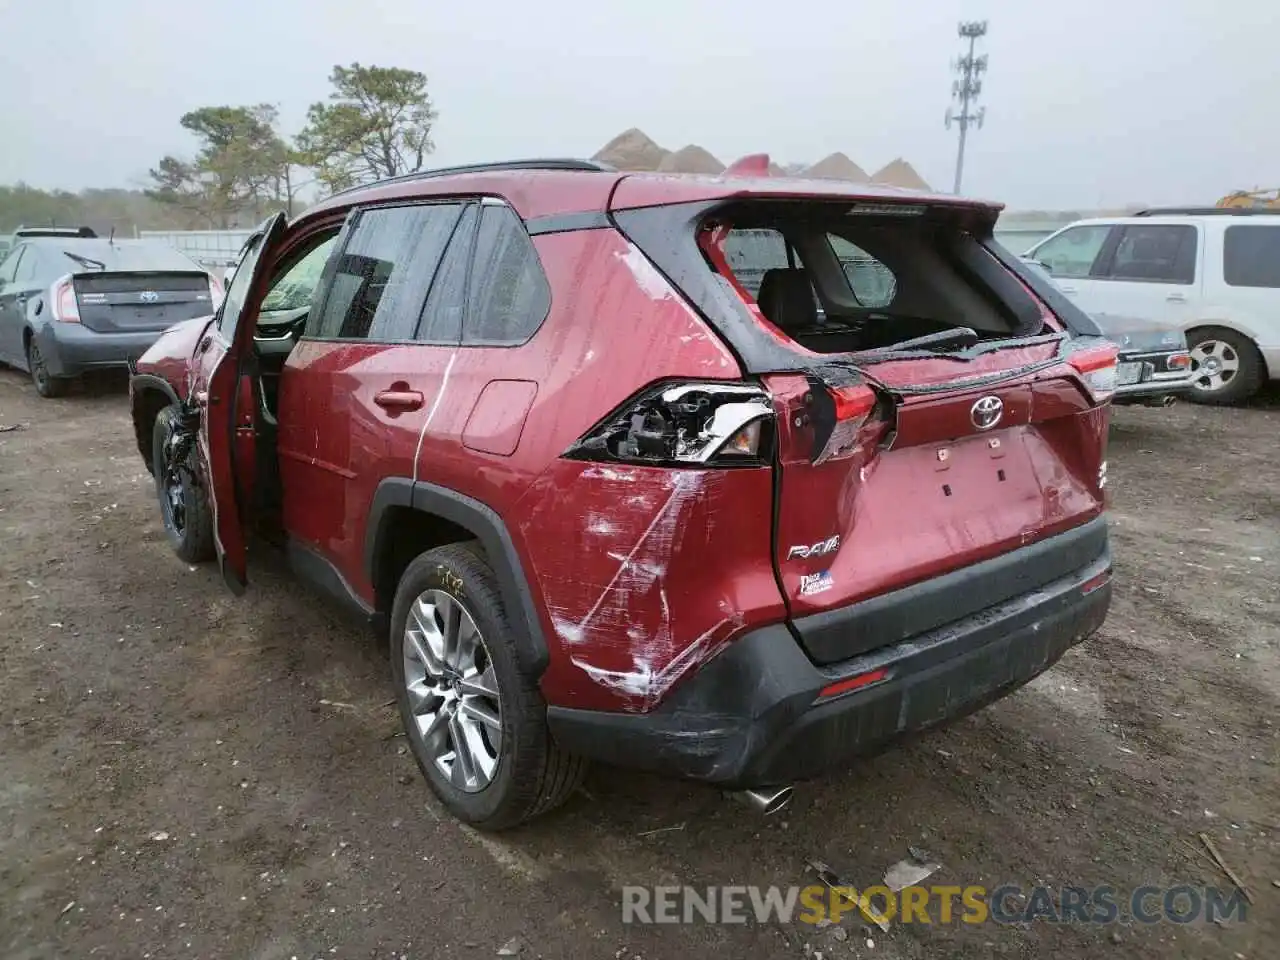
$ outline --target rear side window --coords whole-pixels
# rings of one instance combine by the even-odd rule
[[[430,289],[414,339],[421,342],[455,344],[459,342],[467,303],[467,283],[479,205],[473,203],[468,205],[455,228],[449,246],[440,263]]]
[[[829,233],[827,237],[833,252],[839,261],[855,298],[861,306],[871,309],[884,309],[892,303],[896,290],[896,279],[891,270],[876,258],[844,238]]]
[[[406,207],[380,208],[363,211],[352,228],[338,261],[313,335],[322,339],[368,339],[386,341],[403,341],[412,339],[435,272],[462,210],[462,204],[437,204]]]
[[[1197,231],[1195,227],[1188,225],[1151,225],[1129,225],[1122,228],[1109,264],[1101,275],[1109,279],[1184,284],[1194,283],[1195,273]]]
[[[1256,225],[1229,226],[1225,231],[1224,252],[1224,280],[1230,286],[1265,288],[1280,288],[1280,227]]]
[[[1044,265],[1055,278],[1088,278],[1113,227],[1106,225],[1088,225],[1069,228],[1042,243],[1033,253],[1033,258]]]
[[[470,345],[515,345],[527,341],[543,322],[550,308],[550,287],[533,244],[518,216],[506,205],[486,203],[481,208],[470,277],[467,316],[463,333],[463,343]]]
[[[751,229],[734,229],[729,232],[724,243],[725,258],[741,286],[754,297],[758,296],[764,274],[769,270],[794,268],[800,266],[800,262],[794,251],[789,249],[786,241],[780,231],[764,228]]]

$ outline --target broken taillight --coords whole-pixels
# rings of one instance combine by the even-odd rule
[[[755,384],[725,381],[668,383],[649,388],[617,409],[574,444],[564,455],[572,458],[660,466],[758,466],[769,461],[772,455],[774,411],[769,393]]]
[[[830,411],[825,410],[827,404],[820,400],[814,420],[819,431],[818,440],[823,444],[812,461],[816,464],[849,455],[858,447],[862,439],[861,431],[874,411],[877,403],[877,395],[869,386],[859,384],[828,388],[824,391],[815,391],[814,395],[820,398],[825,395],[830,400]],[[829,433],[823,429],[827,423],[831,423]]]
[[[1114,395],[1117,384],[1117,372],[1118,348],[1111,343],[1104,346],[1083,349],[1072,354],[1066,359],[1070,366],[1076,370],[1095,402],[1100,404],[1108,400]]]
[[[54,319],[66,323],[80,323],[80,318],[77,299],[72,278],[68,276],[56,281],[51,288],[50,297]]]

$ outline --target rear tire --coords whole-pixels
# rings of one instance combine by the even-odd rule
[[[171,404],[157,415],[152,430],[152,459],[155,488],[167,537],[175,553],[187,563],[205,562],[214,559],[215,549],[212,513],[196,467],[196,447],[193,441],[179,462],[172,462],[170,439],[180,428],[180,407]]]
[[[43,357],[33,338],[27,343],[27,364],[29,372],[38,394],[44,398],[56,398],[65,395],[69,387],[69,381],[64,378],[55,377],[49,373]]]
[[[1263,361],[1256,347],[1249,338],[1226,328],[1206,327],[1188,333],[1188,343],[1192,358],[1193,384],[1189,399],[1199,403],[1215,405],[1227,405],[1239,403],[1254,395],[1261,388],[1264,378]]]
[[[523,669],[516,654],[515,633],[507,617],[495,576],[484,556],[468,545],[454,544],[424,552],[407,566],[396,593],[391,618],[390,657],[397,700],[410,748],[428,784],[447,809],[459,819],[482,830],[495,831],[511,827],[559,806],[577,788],[586,772],[587,761],[563,752],[551,738],[536,678]],[[451,622],[456,624],[450,645]]]

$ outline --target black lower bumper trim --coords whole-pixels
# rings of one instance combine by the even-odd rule
[[[657,710],[647,714],[622,714],[549,707],[548,720],[553,735],[566,750],[601,761],[737,788],[784,784],[812,777],[877,749],[901,735],[970,713],[1034,678],[1102,625],[1110,602],[1110,581],[1096,587],[1097,578],[1110,570],[1110,556],[1104,545],[1104,553],[1070,575],[938,629],[833,665],[818,667],[806,656],[784,624],[767,627],[743,636],[679,685]],[[820,691],[834,682],[884,668],[887,680],[817,704]]]

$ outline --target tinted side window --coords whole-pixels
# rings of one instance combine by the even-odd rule
[[[550,308],[550,287],[533,244],[518,216],[506,205],[484,204],[481,209],[469,286],[467,319],[464,328],[463,341],[467,344],[513,345],[527,341],[543,322]]]
[[[758,295],[765,272],[772,269],[784,269],[801,266],[793,251],[789,251],[786,240],[779,231],[766,228],[731,229],[725,239],[724,248],[725,258],[741,286],[754,297]]]
[[[1280,288],[1280,226],[1241,225],[1228,227],[1225,232],[1224,251],[1224,278],[1227,285],[1247,287]]]
[[[414,339],[429,343],[459,343],[461,336],[463,321],[467,305],[467,289],[479,204],[470,204],[466,208],[453,233],[452,238],[437,271],[426,300]]]
[[[1089,225],[1069,228],[1035,248],[1032,257],[1046,266],[1054,278],[1088,278],[1112,228],[1107,225]]]
[[[1110,265],[1105,274],[1107,278],[1122,280],[1191,284],[1195,276],[1196,244],[1197,235],[1195,227],[1188,225],[1132,225],[1123,227]]]
[[[874,257],[846,239],[829,233],[828,238],[833,252],[839,261],[855,298],[862,307],[874,309],[882,309],[890,305],[896,292],[896,277],[889,268]]]
[[[363,211],[353,225],[340,256],[314,332],[315,337],[331,339],[411,340],[425,299],[462,207],[459,203],[375,209]]]

